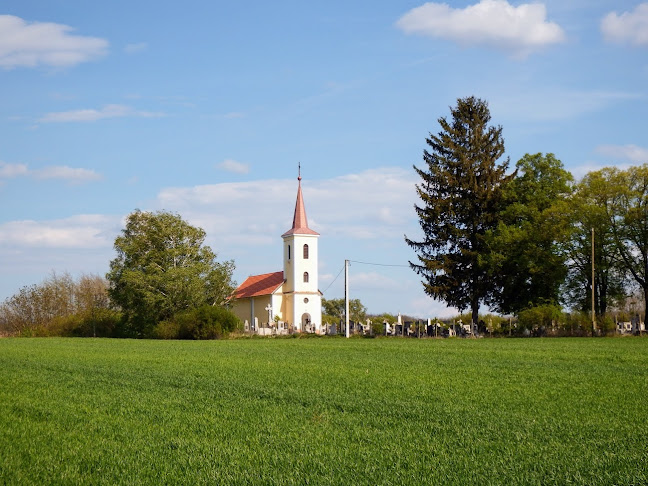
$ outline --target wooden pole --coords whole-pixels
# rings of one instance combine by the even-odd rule
[[[346,334],[346,338],[350,338],[350,333],[349,304],[349,283],[348,272],[349,260],[345,260],[345,318]]]
[[[591,230],[591,266],[592,276],[591,299],[591,307],[592,329],[592,336],[594,336],[595,328],[595,281],[595,265],[594,260],[595,256],[594,241],[595,232],[593,227]]]

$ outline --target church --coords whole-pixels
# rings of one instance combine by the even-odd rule
[[[248,329],[258,333],[263,329],[272,329],[276,332],[306,332],[319,334],[323,332],[321,303],[322,295],[318,287],[318,233],[308,227],[307,219],[301,186],[301,175],[299,175],[297,196],[292,227],[282,235],[283,243],[283,271],[251,276],[246,279],[234,292],[233,312],[243,321],[248,323]]]

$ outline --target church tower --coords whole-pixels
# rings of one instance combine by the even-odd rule
[[[282,313],[284,321],[293,324],[295,331],[322,333],[321,293],[318,287],[318,242],[319,234],[308,227],[301,186],[301,174],[298,178],[298,189],[292,228],[282,235],[284,251],[284,276]]]

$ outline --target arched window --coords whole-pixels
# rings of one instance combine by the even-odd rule
[[[304,272],[303,277],[303,281],[304,283],[308,283],[309,281],[309,276],[308,272]]]
[[[309,248],[307,244],[304,244],[303,249],[303,257],[304,259],[308,259],[309,257]]]
[[[288,260],[292,259],[291,258],[291,248],[289,244],[288,246]]]

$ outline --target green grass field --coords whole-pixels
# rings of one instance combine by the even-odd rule
[[[425,340],[403,339],[250,339],[192,342],[49,338],[45,339],[0,339],[0,484],[160,484],[164,483],[277,484],[480,484],[648,484],[648,338]]]

